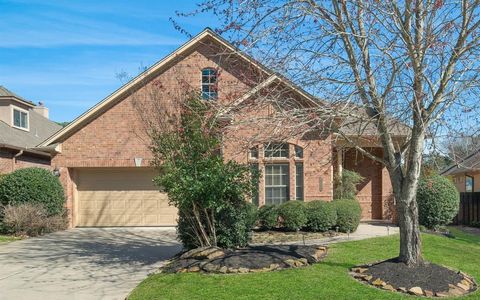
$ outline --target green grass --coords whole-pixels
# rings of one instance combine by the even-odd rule
[[[415,297],[394,292],[386,292],[360,283],[351,278],[348,273],[348,269],[355,265],[387,259],[397,255],[399,240],[398,236],[386,237],[331,245],[327,258],[321,263],[301,269],[292,269],[274,272],[236,275],[176,274],[162,274],[152,275],[141,283],[131,294],[129,300],[142,299],[390,299],[411,299]],[[422,236],[424,256],[427,260],[466,272],[476,278],[480,278],[480,237],[465,233],[456,229],[452,229],[455,239],[426,234]],[[463,299],[480,299],[480,293],[474,292]]]
[[[21,239],[21,238],[13,236],[7,235],[0,235],[0,244],[9,242]]]

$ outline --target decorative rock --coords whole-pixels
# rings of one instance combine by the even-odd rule
[[[327,249],[327,247],[325,246],[318,246],[317,249],[320,250],[326,251]]]
[[[180,256],[181,259],[193,258],[196,259],[212,259],[224,256],[224,253],[222,249],[217,247],[201,247],[199,248],[193,249],[189,251],[188,251]]]
[[[367,275],[363,278],[367,281],[369,281],[373,279],[373,276],[371,275]]]
[[[207,263],[202,266],[202,269],[207,272],[216,272],[220,267],[221,266],[210,263]]]
[[[379,278],[378,278],[372,282],[373,285],[378,286],[383,286],[387,284]]]
[[[408,292],[411,294],[416,295],[418,296],[423,295],[423,290],[419,287],[413,287],[408,290]]]
[[[275,270],[279,268],[281,266],[278,264],[270,264],[269,269],[271,270]]]
[[[287,259],[283,261],[285,262],[284,263],[291,267],[296,267],[296,261],[292,259]]]
[[[237,273],[240,271],[238,269],[234,268],[228,268],[227,271],[229,273]]]
[[[352,268],[352,271],[358,273],[363,273],[367,271],[369,269],[365,268],[358,267],[356,268]]]
[[[457,286],[465,291],[469,291],[470,290],[470,286],[469,285],[461,284],[463,283],[458,283]]]
[[[459,296],[464,294],[464,292],[459,289],[455,288],[450,288],[448,292],[450,296]]]
[[[474,284],[472,280],[470,278],[466,277],[465,277],[461,280],[461,284],[462,283],[466,285],[472,285]]]
[[[224,266],[222,266],[218,271],[219,273],[223,273],[224,274],[228,272],[228,267]]]
[[[437,297],[447,297],[448,295],[448,294],[441,292],[436,292],[435,295]]]
[[[391,285],[387,284],[382,287],[382,288],[389,291],[396,291],[396,289]]]
[[[407,289],[404,287],[399,287],[397,290],[404,293],[407,293]]]
[[[308,260],[305,258],[301,258],[296,261],[298,261],[302,263],[304,265],[308,265]]]
[[[425,296],[429,297],[433,297],[434,295],[433,291],[427,290],[424,291],[425,295]]]
[[[194,266],[192,266],[188,268],[188,272],[198,272],[200,271],[200,267],[196,265]]]
[[[240,273],[248,273],[249,271],[249,269],[245,268],[239,268],[238,271]]]

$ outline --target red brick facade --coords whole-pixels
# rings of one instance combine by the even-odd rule
[[[51,169],[50,162],[50,158],[30,155],[29,153],[25,153],[15,159],[14,157],[19,151],[14,152],[4,149],[0,149],[0,174],[6,174],[14,171],[18,169],[30,167],[40,167],[44,168]]]
[[[169,111],[175,112],[177,106],[174,99],[190,90],[200,90],[201,70],[207,67],[217,69],[219,73],[218,86],[218,103],[222,105],[228,103],[249,91],[257,83],[263,81],[260,74],[234,60],[231,56],[225,57],[217,55],[211,46],[202,44],[180,57],[166,69],[145,79],[145,84],[134,92],[126,93],[113,102],[108,108],[83,124],[75,131],[61,138],[61,153],[54,156],[52,160],[52,166],[60,169],[62,183],[65,187],[67,196],[67,207],[72,213],[73,224],[75,224],[74,202],[75,192],[75,169],[86,167],[135,167],[135,158],[142,158],[142,166],[148,166],[152,157],[148,149],[149,141],[145,132],[145,117],[149,116],[141,113],[145,111],[152,111],[150,105]],[[331,201],[333,194],[333,148],[331,136],[318,136],[309,138],[290,139],[290,153],[294,153],[294,145],[300,145],[304,150],[304,157],[299,159],[292,156],[282,161],[275,161],[289,164],[290,186],[295,187],[295,163],[302,162],[304,169],[304,201],[321,200]],[[350,166],[360,171],[362,175],[368,178],[369,182],[362,186],[359,196],[364,212],[363,217],[367,219],[376,218],[390,218],[387,212],[391,206],[386,204],[386,199],[391,196],[391,189],[386,171],[372,161],[361,160]],[[223,154],[226,159],[233,159],[243,163],[258,163],[262,172],[265,164],[273,162],[264,158],[262,148],[259,147],[259,158],[253,160],[248,157],[248,150],[252,145],[251,137],[261,132],[265,139],[274,139],[263,124],[258,123],[230,129],[224,134]],[[249,106],[246,114],[259,114],[266,113],[265,109]],[[264,204],[264,181],[261,177],[260,184],[259,205]],[[154,98],[148,96],[154,87],[158,92]],[[290,188],[290,198],[295,199],[295,188]],[[245,117],[245,111],[233,116],[235,118]],[[149,107],[143,111],[138,109],[139,102],[143,108]],[[347,168],[352,164],[347,158]],[[263,145],[261,138],[256,145]],[[373,206],[379,207],[372,211]]]

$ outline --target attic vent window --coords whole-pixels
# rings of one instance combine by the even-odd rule
[[[16,127],[24,129],[28,129],[28,112],[19,110],[17,109],[13,109],[13,125]]]
[[[202,70],[202,83],[201,87],[202,89],[202,98],[205,100],[213,100],[217,99],[218,95],[217,90],[217,72],[215,69],[211,68],[207,68]]]

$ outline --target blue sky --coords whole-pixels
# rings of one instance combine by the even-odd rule
[[[117,75],[125,72],[131,76],[138,74],[142,67],[148,67],[175,49],[188,39],[185,35],[175,30],[168,18],[173,17],[191,33],[195,34],[207,26],[215,27],[214,19],[205,15],[188,19],[175,17],[175,11],[190,11],[195,9],[195,1],[163,1],[132,0],[128,1],[108,0],[87,1],[13,0],[0,0],[0,71],[0,84],[23,97],[35,102],[42,101],[49,107],[51,120],[69,122],[123,84]]]

